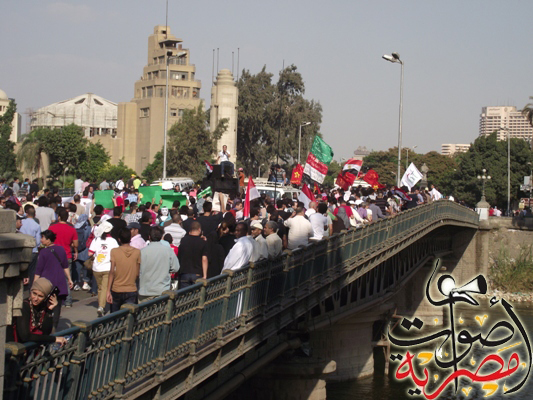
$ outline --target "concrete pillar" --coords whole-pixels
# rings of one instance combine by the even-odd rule
[[[483,221],[488,221],[489,219],[489,210],[490,206],[488,202],[486,201],[484,195],[481,200],[476,205],[476,212],[479,214],[480,218],[480,222]]]
[[[35,245],[35,239],[31,236],[18,233],[15,233],[15,212],[11,210],[0,210],[0,389],[0,400],[3,398],[3,394],[5,370],[5,344],[7,327],[11,325],[13,316],[20,316],[23,298],[23,287],[21,273],[26,270],[32,257],[32,249]]]

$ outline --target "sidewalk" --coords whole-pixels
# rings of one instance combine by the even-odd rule
[[[97,319],[97,307],[98,309],[97,297],[92,297],[87,291],[82,290],[78,291],[72,291],[73,303],[71,308],[62,307],[60,318],[58,326],[57,332],[72,327],[72,322],[79,321],[88,322]]]

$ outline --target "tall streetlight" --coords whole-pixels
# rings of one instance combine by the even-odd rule
[[[406,162],[406,171],[408,167],[408,160],[409,150],[410,150],[414,151],[417,147],[417,145],[416,145],[411,148],[407,148],[406,151],[407,149]]]
[[[303,124],[299,125],[299,145],[298,160],[298,164],[300,164],[301,145],[301,137],[302,127],[307,126],[311,124],[311,122],[304,122]]]
[[[530,168],[529,185],[529,196],[528,207],[532,208],[531,207],[532,187],[533,171],[533,165],[531,162],[527,162],[527,164]]]
[[[394,51],[391,55],[383,55],[382,58],[390,62],[395,63],[399,63],[401,66],[400,94],[399,117],[398,147],[398,154],[397,177],[397,186],[400,187],[400,173],[401,159],[402,137],[402,125],[403,103],[403,91],[404,69],[404,62],[400,59],[400,55]]]
[[[491,176],[490,175],[486,175],[486,169],[482,169],[482,175],[479,175],[476,177],[480,180],[482,180],[482,201],[486,201],[485,198],[485,186],[486,180],[490,180],[491,178]]]
[[[502,131],[507,131],[507,140],[508,160],[508,169],[507,173],[508,177],[507,181],[508,185],[507,196],[507,215],[509,218],[511,210],[510,205],[510,153],[510,130],[507,128],[502,126],[500,129]]]
[[[166,90],[165,103],[164,126],[164,147],[163,170],[163,179],[167,178],[166,177],[167,169],[167,143],[168,121],[168,109],[169,89],[168,91],[169,85],[169,64],[170,60],[180,58],[186,56],[187,53],[183,51],[176,54],[177,55],[172,55],[172,51],[167,51],[166,56],[167,54],[166,65]]]

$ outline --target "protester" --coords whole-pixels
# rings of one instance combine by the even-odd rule
[[[208,270],[208,250],[206,240],[201,238],[202,230],[200,223],[198,221],[194,221],[191,225],[191,230],[182,239],[179,247],[178,258],[180,262],[179,289],[184,288],[194,284],[196,280],[202,278],[206,279]]]

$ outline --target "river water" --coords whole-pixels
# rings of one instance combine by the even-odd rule
[[[383,400],[387,399],[402,400],[426,399],[423,395],[409,395],[407,390],[416,388],[415,384],[405,379],[401,382],[397,381],[394,375],[399,365],[398,361],[389,363],[389,376],[375,376],[354,381],[338,383],[331,383],[327,385],[327,400]],[[455,315],[463,319],[463,324],[459,325],[456,321],[456,334],[461,329],[466,329],[474,336],[479,333],[487,333],[488,329],[499,321],[503,320],[513,322],[499,304],[489,309],[488,301],[478,299],[481,305],[480,307],[455,306],[454,311]],[[482,383],[473,383],[465,378],[461,378],[459,384],[459,390],[455,393],[453,382],[436,399],[483,399],[487,392],[481,389]],[[495,393],[485,398],[492,399],[507,399],[518,400],[533,399],[533,367],[530,375],[524,386],[516,393],[504,395],[502,389],[505,379],[498,381],[499,387]],[[511,303],[514,311],[520,319],[529,337],[529,341],[533,346],[533,303]],[[480,360],[488,354],[495,354],[497,349],[507,346],[523,339],[516,328],[515,336],[507,343],[487,351],[480,348],[473,348],[472,355],[474,359]],[[518,346],[498,354],[506,361],[505,369],[507,369],[507,361],[512,352],[519,353],[520,362],[524,361],[528,362],[528,355],[524,346]],[[474,317],[488,315],[482,330]],[[391,347],[391,354],[405,353],[406,348],[397,348]],[[432,353],[435,349],[435,344],[443,341],[438,339],[431,346],[423,349]],[[473,389],[467,395],[461,389],[468,390],[469,386]],[[450,370],[440,372],[444,376],[448,376]],[[511,379],[507,379],[507,387],[511,387]],[[413,363],[419,364],[421,360],[414,358]],[[471,367],[470,371],[474,372],[478,367]],[[520,381],[525,376],[521,374],[519,379],[514,381]],[[467,363],[459,366],[466,369]],[[417,349],[413,353],[417,354],[421,350]],[[449,327],[446,323],[441,329]],[[497,335],[490,337],[495,340]],[[418,377],[424,377],[419,372]],[[470,359],[470,354],[466,357]],[[403,367],[403,371],[408,367]]]

